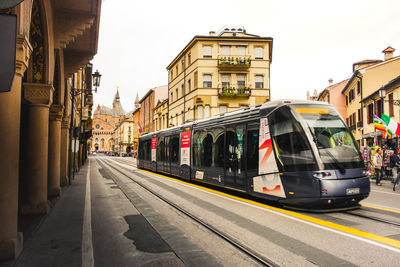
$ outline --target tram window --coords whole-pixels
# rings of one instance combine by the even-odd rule
[[[193,140],[194,140],[193,147],[193,158],[194,166],[197,167],[211,167],[212,163],[212,155],[213,139],[211,134],[206,132],[207,131],[197,131],[194,133]]]
[[[170,139],[169,137],[165,137],[165,146],[164,150],[165,160],[167,162],[169,162],[169,157],[170,159],[169,154],[170,156],[169,151],[170,153],[169,148],[169,139]]]
[[[146,146],[145,150],[146,154],[146,160],[151,160],[151,140],[147,140],[146,142]]]
[[[201,166],[200,162],[201,146],[201,133],[200,131],[196,131],[193,135],[193,166],[195,167],[199,167]]]
[[[202,166],[207,167],[211,167],[212,165],[212,138],[211,134],[208,133],[204,139],[203,138],[202,144],[203,148],[202,155],[201,160],[202,158]]]
[[[214,166],[217,167],[224,167],[224,129],[220,128],[215,128],[217,129],[212,129],[212,133],[214,137],[213,150],[213,154]]]
[[[259,125],[254,126],[250,125],[248,125],[247,138],[247,172],[250,173],[258,173],[258,166],[259,160],[258,158],[259,154],[258,150],[259,134],[259,128],[258,130]]]
[[[311,150],[311,148],[307,138],[300,124],[293,116],[288,107],[284,107],[272,113],[269,117],[269,120],[271,136],[273,142],[278,165],[282,171],[297,171],[314,170],[317,168],[315,159]]]
[[[158,161],[163,161],[165,160],[164,151],[165,148],[164,143],[164,138],[162,137],[160,138],[159,138],[157,146],[157,157]]]
[[[179,135],[175,135],[171,137],[170,143],[169,145],[170,149],[170,153],[171,163],[179,163]]]

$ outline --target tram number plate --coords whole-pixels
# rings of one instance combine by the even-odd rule
[[[346,191],[346,195],[350,195],[359,194],[360,192],[360,188],[347,188]]]

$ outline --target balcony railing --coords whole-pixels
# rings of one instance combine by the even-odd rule
[[[250,56],[225,56],[219,55],[218,58],[218,66],[221,67],[242,67],[247,68],[251,66],[251,60]]]
[[[358,122],[357,123],[357,128],[362,128],[363,127],[363,123],[364,122],[360,121]]]
[[[354,131],[356,129],[356,125],[354,124],[350,126],[349,125],[349,129],[352,131]]]
[[[249,86],[235,85],[231,85],[227,86],[219,85],[218,90],[218,96],[221,97],[241,97],[239,96],[249,97],[251,94],[251,90]]]

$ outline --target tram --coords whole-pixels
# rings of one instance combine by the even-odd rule
[[[284,100],[268,102],[257,106],[245,108],[178,126],[146,134],[139,138],[138,157],[138,167],[179,177],[182,179],[202,182],[245,192],[255,197],[276,201],[284,205],[314,208],[353,207],[370,194],[370,182],[355,139],[334,107],[327,103],[310,101]]]

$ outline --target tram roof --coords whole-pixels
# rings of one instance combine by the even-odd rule
[[[322,105],[331,105],[328,103],[320,101],[302,100],[275,100],[268,102],[251,107],[247,107],[232,111],[220,114],[207,118],[186,123],[181,125],[168,128],[146,134],[140,137],[147,137],[151,136],[155,134],[178,131],[188,127],[192,128],[193,126],[207,124],[211,122],[219,123],[230,119],[235,118],[235,115],[242,115],[239,117],[237,117],[239,123],[241,121],[247,117],[249,118],[258,113],[262,110],[267,109],[271,111],[279,107],[287,105],[298,104],[313,105],[317,104]]]

